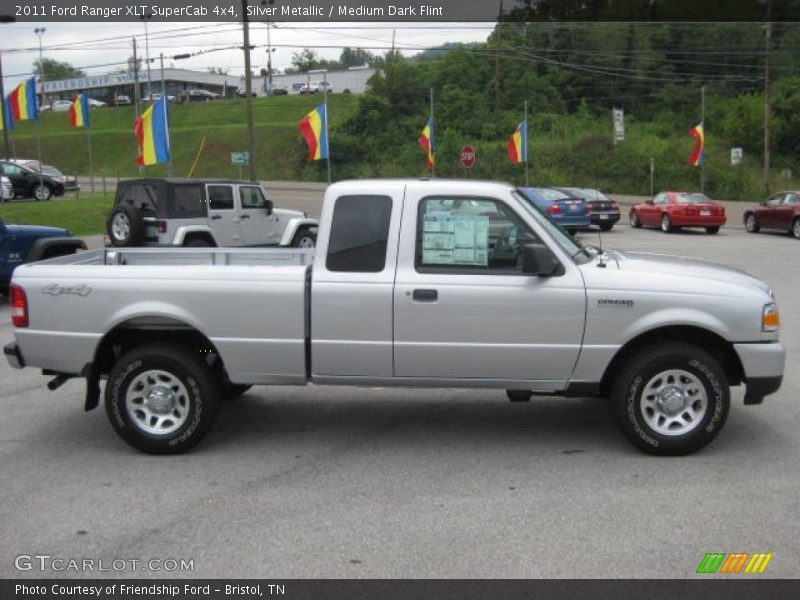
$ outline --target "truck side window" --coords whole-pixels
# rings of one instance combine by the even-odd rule
[[[209,185],[207,188],[209,207],[212,210],[232,210],[234,206],[233,190],[232,186],[226,185]]]
[[[540,241],[524,222],[506,205],[495,200],[476,198],[443,198],[433,197],[424,199],[420,202],[417,234],[416,267],[419,272],[444,272],[478,274],[508,274],[521,273],[522,263],[522,249],[524,245]]]
[[[240,197],[242,209],[262,209],[266,208],[266,201],[260,187],[250,186],[247,187],[243,186],[240,189]]]
[[[326,263],[327,270],[337,272],[381,272],[385,267],[388,237],[392,207],[392,199],[386,196],[354,195],[337,197],[332,220]]]

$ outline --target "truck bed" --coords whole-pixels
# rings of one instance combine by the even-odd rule
[[[152,266],[170,265],[269,266],[307,266],[313,262],[313,251],[309,250],[278,248],[172,248],[106,248],[58,257],[28,266],[43,265],[123,265]]]

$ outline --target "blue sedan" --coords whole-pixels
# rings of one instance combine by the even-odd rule
[[[571,196],[564,192],[556,189],[527,187],[521,189],[526,199],[546,213],[552,218],[554,222],[571,231],[582,229],[588,229],[591,225],[591,216],[587,205],[584,199]]]

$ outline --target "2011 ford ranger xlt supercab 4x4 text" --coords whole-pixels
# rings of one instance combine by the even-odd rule
[[[87,378],[86,410],[99,404],[101,382],[105,381],[105,405],[114,429],[130,445],[151,453],[176,453],[194,446],[210,429],[222,399],[257,385],[320,384],[504,389],[512,400],[529,400],[531,395],[608,396],[622,431],[633,444],[651,454],[686,454],[702,448],[721,431],[729,410],[731,386],[746,384],[744,404],[758,404],[781,385],[785,359],[774,296],[766,284],[738,270],[699,260],[594,249],[579,245],[509,185],[475,181],[381,180],[340,182],[327,187],[316,249],[104,249],[17,267],[10,295],[16,342],[4,347],[12,366],[37,366],[54,378],[48,385],[53,390],[72,376]]]

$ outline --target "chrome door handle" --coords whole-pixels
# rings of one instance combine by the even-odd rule
[[[214,215],[209,218],[212,220],[220,220],[222,218],[221,215]]]
[[[252,217],[248,214],[244,214],[239,217],[243,220],[245,219],[249,219]]]

